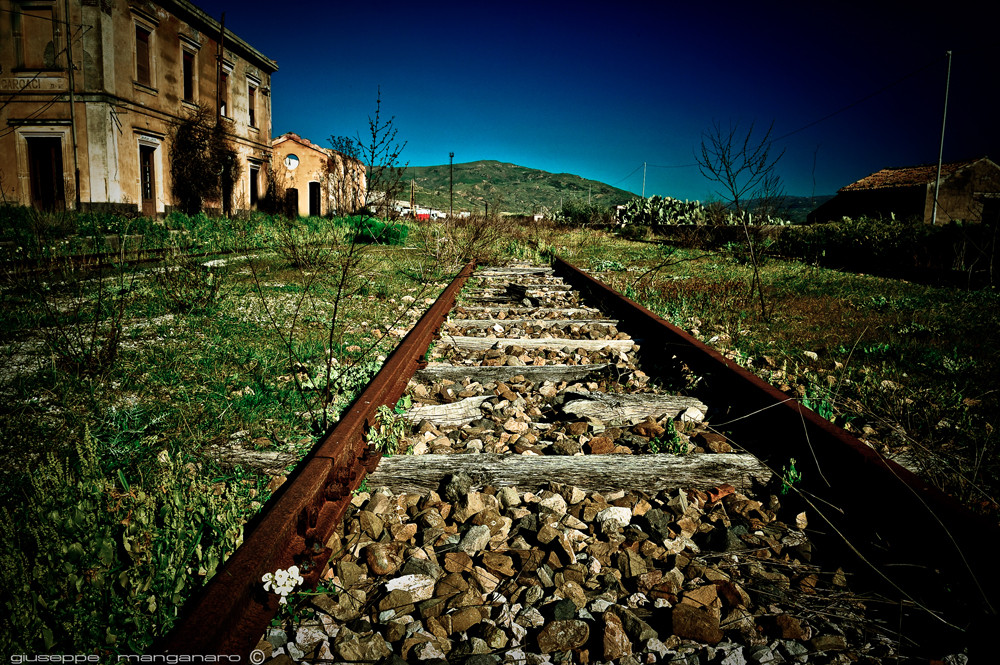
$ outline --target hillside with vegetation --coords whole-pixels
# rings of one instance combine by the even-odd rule
[[[597,181],[566,173],[555,173],[492,160],[454,164],[454,211],[482,212],[487,204],[503,212],[516,214],[553,213],[562,210],[566,204],[585,204],[589,202],[598,208],[607,209],[638,198],[636,194]],[[409,200],[412,182],[416,206],[448,211],[449,207],[449,164],[430,166],[411,166],[404,169],[400,199]],[[825,195],[812,197],[786,196],[779,216],[795,223],[804,223],[807,214],[833,196]]]
[[[834,195],[799,196],[790,196],[785,196],[781,209],[779,211],[779,216],[794,223],[805,223],[808,214],[827,201],[833,198]]]
[[[519,214],[558,211],[569,201],[591,202],[602,207],[613,207],[636,197],[633,193],[575,175],[566,173],[555,174],[544,171],[491,160],[454,164],[454,211],[483,211],[486,204],[504,212]],[[401,199],[409,198],[412,181],[416,205],[448,211],[449,207],[449,164],[435,166],[407,167],[403,173]]]

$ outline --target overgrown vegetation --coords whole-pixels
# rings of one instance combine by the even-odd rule
[[[997,415],[1000,411],[1000,353],[996,350],[1000,307],[996,291],[941,288],[866,275],[843,273],[773,257],[760,267],[760,280],[772,315],[764,320],[755,304],[757,294],[750,281],[751,267],[729,255],[674,248],[671,262],[662,262],[652,248],[631,264],[637,272],[659,260],[665,267],[639,281],[633,273],[605,273],[602,277],[652,310],[718,348],[777,387],[890,456],[898,455],[937,485],[975,508],[995,513],[1000,492],[1000,457],[997,438]],[[601,258],[611,255],[610,244],[603,245]]]
[[[405,245],[357,242],[353,220],[308,218],[292,222],[258,214],[227,220],[173,213],[162,225],[139,218],[73,214],[41,215],[18,209],[4,216],[5,260],[1,315],[0,429],[7,482],[0,492],[0,520],[9,535],[0,550],[0,571],[5,608],[0,643],[9,651],[138,651],[170,627],[179,603],[201,584],[239,541],[240,526],[267,499],[269,476],[247,462],[236,468],[227,456],[235,450],[251,461],[256,451],[307,452],[324,422],[333,420],[464,261],[546,260],[553,253],[600,272],[602,278],[888,454],[904,453],[932,481],[979,510],[995,512],[1000,464],[997,453],[1000,306],[996,292],[947,289],[831,270],[772,257],[760,264],[760,279],[774,315],[761,318],[746,261],[736,255],[629,241],[603,231],[497,217],[406,225]],[[60,335],[91,341],[97,331],[117,330],[117,353],[102,363],[81,362],[59,351]],[[100,248],[109,256],[99,270],[82,270],[65,258]],[[139,267],[126,263],[133,251],[171,247],[163,262]],[[394,418],[388,412],[375,436],[391,439]],[[37,258],[55,270],[35,273],[24,260]],[[656,442],[661,452],[673,451],[674,436]]]
[[[7,236],[31,241],[8,249],[3,284],[0,424],[7,482],[0,492],[3,526],[10,535],[0,553],[5,609],[0,644],[12,651],[85,649],[110,653],[140,651],[170,626],[180,605],[239,542],[242,525],[266,499],[268,477],[253,466],[255,450],[305,453],[315,441],[316,396],[328,395],[326,412],[332,420],[366,382],[448,277],[427,268],[427,254],[384,243],[386,226],[349,219],[303,219],[296,222],[260,215],[225,220],[174,213],[160,226],[147,220],[67,214],[47,215],[16,209],[10,217],[24,216],[25,224],[3,224]],[[365,262],[340,297],[336,338],[329,337],[338,266],[363,232],[376,242],[364,245]],[[134,248],[167,250],[159,263],[133,264]],[[267,312],[283,323],[296,317],[287,337],[278,336]],[[294,265],[285,249],[291,244],[314,259]],[[244,467],[227,461],[238,451]]]
[[[170,165],[173,193],[181,211],[191,215],[201,212],[207,200],[217,202],[221,210],[228,214],[232,209],[232,192],[238,177],[239,160],[227,137],[223,126],[207,107],[202,106],[178,123],[171,138],[170,149]]]
[[[612,211],[604,205],[573,200],[567,200],[554,216],[554,218],[559,224],[576,227],[592,225],[608,227],[614,223],[614,216]]]
[[[995,223],[930,225],[919,220],[890,218],[863,218],[845,218],[838,222],[797,227],[786,229],[775,237],[774,250],[782,255],[829,267],[907,277],[920,271],[933,270],[942,276],[952,271],[966,274],[966,285],[996,285],[995,267],[1000,226]]]
[[[241,527],[249,504],[247,486],[219,486],[199,477],[198,468],[161,449],[139,483],[132,484],[85,428],[74,449],[58,456],[53,451],[39,459],[16,489],[7,495],[0,513],[0,525],[6,536],[0,544],[0,582],[5,592],[2,633],[5,651],[63,651],[76,646],[87,650],[141,652],[148,644],[148,638],[170,625],[189,588],[214,575],[218,566],[242,541]]]

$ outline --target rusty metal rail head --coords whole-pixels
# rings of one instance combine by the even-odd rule
[[[740,444],[762,459],[771,460],[776,469],[793,457],[802,473],[802,489],[837,506],[841,512],[830,510],[833,521],[827,526],[839,529],[852,550],[864,540],[877,541],[864,555],[874,555],[865,563],[872,563],[880,553],[890,552],[893,557],[922,561],[915,584],[933,586],[927,580],[943,570],[939,593],[967,604],[973,617],[978,612],[996,617],[1000,595],[1000,571],[992,548],[983,544],[1000,542],[1000,528],[970,510],[848,433],[690,335],[558,257],[553,263],[557,272],[610,315],[620,319],[634,336],[644,338],[643,354],[668,360],[673,356],[703,378],[716,400],[728,403],[726,431],[737,432]]]
[[[381,453],[366,445],[364,438],[379,406],[395,404],[402,394],[410,377],[423,364],[423,357],[454,304],[455,298],[475,268],[471,262],[463,269],[386,360],[381,370],[344,414],[334,429],[303,459],[292,476],[257,519],[240,546],[199,593],[188,602],[177,624],[151,650],[157,653],[231,655],[245,657],[254,648],[279,606],[276,595],[264,592],[261,577],[266,573],[298,564],[308,585],[315,584],[332,551],[325,545],[343,517],[353,492],[378,462]]]

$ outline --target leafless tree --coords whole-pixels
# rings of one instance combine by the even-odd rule
[[[353,138],[346,136],[331,136],[330,141],[333,149],[347,157],[360,160],[366,167],[366,199],[367,207],[372,208],[375,216],[386,219],[394,214],[394,203],[402,189],[401,181],[403,172],[407,164],[399,165],[399,157],[406,144],[405,140],[402,144],[397,143],[397,130],[394,126],[395,115],[386,119],[381,116],[381,90],[379,86],[374,115],[368,118],[369,131],[364,139],[358,134]]]
[[[775,213],[783,198],[781,181],[776,171],[776,166],[784,153],[783,149],[774,156],[771,135],[773,128],[773,121],[762,136],[754,137],[754,122],[745,133],[741,131],[738,123],[731,123],[727,131],[723,128],[720,122],[714,120],[712,129],[703,133],[700,148],[700,154],[696,154],[696,161],[703,176],[719,185],[718,195],[724,199],[744,228],[748,250],[753,269],[753,282],[758,294],[762,318],[768,318],[759,268],[760,258],[749,229],[746,213],[752,212],[747,208],[750,202],[756,200],[755,211],[764,216]]]
[[[752,201],[758,201],[755,210],[762,213],[775,211],[783,197],[781,180],[776,171],[776,166],[784,153],[783,149],[774,156],[772,139],[773,121],[762,137],[755,137],[753,122],[745,133],[741,131],[738,123],[730,125],[727,131],[718,121],[714,121],[712,129],[703,133],[699,152],[695,157],[702,175],[720,186],[716,193],[734,210],[737,217],[741,218],[744,212],[750,212],[749,205]],[[762,206],[769,210],[762,210]]]

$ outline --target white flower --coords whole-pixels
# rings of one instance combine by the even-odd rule
[[[265,591],[271,591],[281,596],[279,600],[280,604],[286,604],[287,601],[286,596],[293,591],[295,587],[303,583],[305,579],[300,575],[298,566],[292,566],[286,570],[279,569],[273,573],[267,573],[262,576]]]

